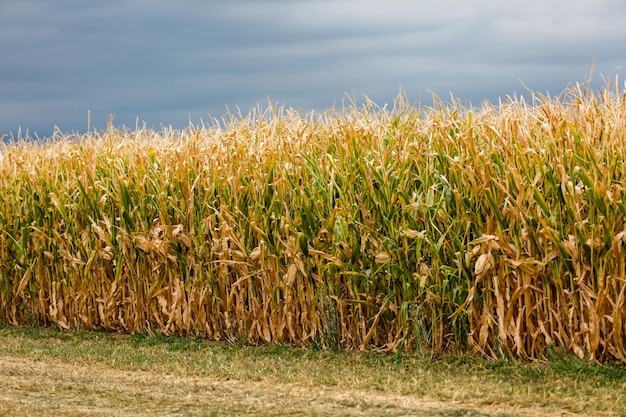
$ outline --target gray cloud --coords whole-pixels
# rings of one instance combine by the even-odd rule
[[[134,126],[137,120],[150,126],[171,125],[178,128],[225,112],[238,106],[244,111],[268,99],[290,107],[322,111],[353,92],[358,96],[365,94],[380,105],[393,100],[401,87],[411,100],[428,104],[428,89],[447,99],[451,91],[458,98],[478,104],[485,98],[495,101],[509,92],[524,92],[520,79],[531,88],[558,94],[570,82],[583,81],[597,55],[595,74],[613,74],[626,62],[626,51],[622,46],[626,36],[626,5],[617,0],[546,2],[542,0],[503,2],[493,0],[421,2],[406,0],[209,1],[189,0],[156,3],[145,0],[121,0],[100,2],[26,0],[0,3],[0,134],[16,134],[19,126],[47,137],[56,125],[63,131],[85,131],[89,109],[93,126],[104,128],[107,115],[116,114],[116,123]]]

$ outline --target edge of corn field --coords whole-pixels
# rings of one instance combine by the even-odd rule
[[[557,97],[534,95],[530,104],[515,96],[499,104],[466,109],[458,101],[418,110],[400,96],[391,110],[372,104],[303,117],[295,111],[271,107],[240,117],[225,118],[222,125],[190,127],[182,131],[114,128],[82,135],[57,135],[48,142],[3,145],[0,167],[0,319],[3,323],[173,335],[334,349],[415,353],[434,357],[455,350],[492,357],[547,358],[551,349],[562,349],[583,359],[626,362],[626,187],[626,94],[616,81],[595,93],[585,83],[574,85]]]

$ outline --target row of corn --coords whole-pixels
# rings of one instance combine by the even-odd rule
[[[183,335],[256,344],[278,343],[334,349],[405,351],[432,356],[453,350],[497,357],[543,358],[556,348],[589,359],[626,361],[626,95],[614,85],[592,92],[585,84],[572,86],[560,96],[509,97],[497,105],[468,108],[455,101],[418,109],[400,95],[391,109],[368,102],[335,111],[303,115],[284,108],[253,109],[249,114],[184,129],[116,128],[112,124],[105,130],[2,145],[0,161],[0,322],[79,329]]]

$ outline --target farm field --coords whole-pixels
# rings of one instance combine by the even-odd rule
[[[83,134],[58,134],[47,140],[2,144],[0,162],[0,322],[9,325],[174,336],[256,346],[286,345],[310,349],[379,352],[437,358],[450,354],[543,361],[555,350],[589,361],[626,363],[626,94],[617,81],[593,92],[586,83],[574,85],[558,96],[508,97],[501,102],[468,109],[458,102],[436,102],[432,108],[416,108],[400,95],[390,108],[369,103],[303,115],[293,110],[271,106],[181,130],[115,127]]]
[[[568,357],[554,357],[544,363],[451,356],[438,360],[422,359],[413,356],[307,350],[279,346],[257,347],[208,342],[190,338],[133,336],[96,332],[72,332],[34,328],[0,327],[0,376],[4,383],[0,395],[0,415],[77,416],[212,415],[255,416],[303,415],[310,416],[414,416],[437,417],[584,416],[626,416],[626,370],[621,366],[592,364]]]

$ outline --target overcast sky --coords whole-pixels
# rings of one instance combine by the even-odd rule
[[[626,64],[626,1],[620,0],[458,0],[331,0],[169,1],[125,0],[90,1],[78,0],[0,0],[0,134],[17,136],[18,128],[43,137],[51,135],[55,125],[63,132],[85,132],[90,110],[92,128],[105,129],[108,114],[115,115],[114,124],[134,127],[137,121],[158,128],[162,125],[180,128],[218,117],[238,106],[245,113],[258,102],[264,107],[268,100],[298,109],[322,111],[355,92],[357,98],[366,95],[380,105],[392,102],[402,88],[411,102],[431,103],[429,89],[446,100],[453,96],[478,106],[485,98],[494,102],[508,93],[524,93],[520,79],[531,89],[558,95],[568,83],[583,82],[597,56],[593,79],[601,83],[601,75],[624,78],[621,70]]]

